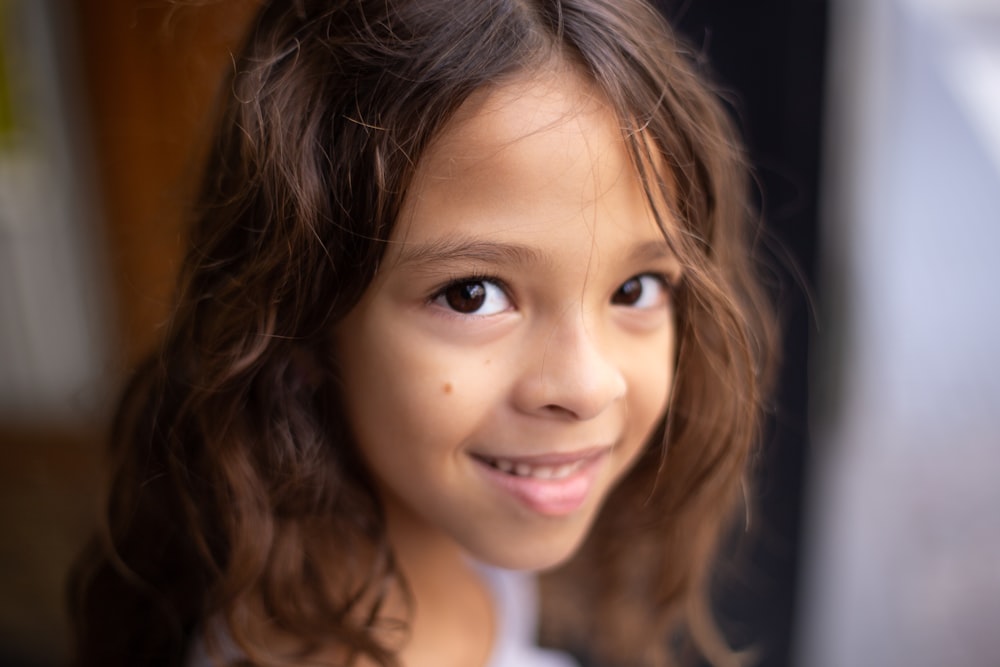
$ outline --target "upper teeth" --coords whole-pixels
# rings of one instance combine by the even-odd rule
[[[584,460],[558,465],[530,465],[522,462],[518,462],[502,459],[491,459],[487,461],[494,467],[506,473],[522,477],[531,477],[539,479],[564,479],[579,470],[585,462]]]

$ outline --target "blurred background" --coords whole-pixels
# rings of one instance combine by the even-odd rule
[[[785,362],[772,425],[760,457],[752,502],[759,508],[750,533],[735,546],[737,569],[720,580],[717,605],[730,635],[741,644],[755,644],[768,667],[1000,667],[1000,283],[1000,0],[664,0],[659,5],[710,61],[746,134],[759,179],[773,289],[786,327]],[[0,0],[0,667],[47,667],[64,663],[69,652],[62,590],[67,566],[93,526],[100,503],[102,438],[117,387],[130,366],[152,343],[166,315],[193,186],[203,154],[219,82],[257,0],[182,1],[144,0]]]

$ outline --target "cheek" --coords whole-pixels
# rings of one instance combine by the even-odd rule
[[[447,348],[422,339],[411,330],[405,335],[396,327],[368,327],[341,347],[343,382],[349,389],[346,397],[347,413],[365,457],[370,460],[390,458],[394,461],[412,464],[429,452],[441,452],[456,449],[488,414],[499,398],[501,381],[493,375],[497,367],[482,351]]]
[[[628,370],[630,391],[629,409],[630,437],[639,441],[639,446],[643,445],[653,429],[664,415],[667,409],[674,380],[675,368],[675,352],[673,336],[671,335],[662,339],[658,344],[650,345],[647,354],[636,354],[630,358]],[[638,359],[645,363],[637,363]]]
[[[665,410],[670,396],[674,378],[674,362],[672,356],[657,360],[661,363],[652,363],[647,365],[640,370],[638,383],[641,388],[641,399],[647,412],[658,415]]]

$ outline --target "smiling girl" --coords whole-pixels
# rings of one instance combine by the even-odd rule
[[[738,663],[715,632],[707,606],[707,584],[718,540],[733,510],[758,422],[770,339],[767,314],[748,260],[749,213],[741,155],[721,109],[655,11],[638,0],[278,0],[264,4],[236,66],[206,175],[174,313],[160,349],[135,371],[118,412],[112,441],[113,481],[105,528],[73,573],[78,665],[333,665],[433,667],[525,667],[573,664],[567,653],[537,648],[537,614],[547,643],[613,665],[670,665],[694,650],[719,665]]]

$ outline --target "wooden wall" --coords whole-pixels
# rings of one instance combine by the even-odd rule
[[[212,124],[213,110],[220,79],[231,64],[231,51],[238,46],[256,0],[79,0],[78,18],[87,87],[91,94],[91,116],[100,166],[102,192],[124,350],[129,360],[148,348],[165,316],[182,241],[184,217]]]
[[[105,256],[109,258],[120,353],[113,366],[124,370],[152,345],[167,312],[182,243],[185,215],[210,130],[219,82],[259,0],[71,0],[63,16],[79,58],[66,69],[80,74],[82,132],[90,132],[104,225]],[[0,467],[0,522],[4,527],[4,539],[0,543],[0,571],[4,571],[0,601],[0,667],[20,667],[63,664],[68,651],[63,595],[66,568],[94,524],[101,497],[100,464],[103,448],[103,415],[88,424],[0,423],[3,463]]]

